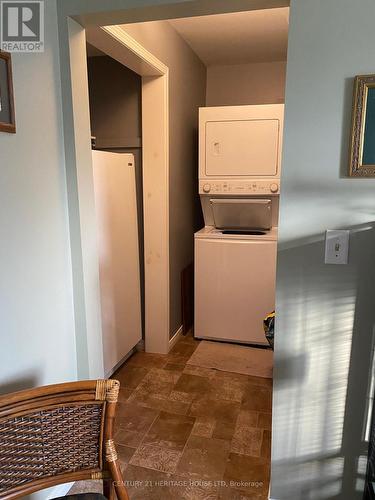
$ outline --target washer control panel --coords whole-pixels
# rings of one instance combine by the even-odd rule
[[[279,181],[271,180],[256,180],[252,181],[228,180],[230,181],[213,180],[208,182],[205,180],[199,180],[199,194],[214,194],[218,195],[225,194],[229,195],[268,194],[279,194],[280,186]]]

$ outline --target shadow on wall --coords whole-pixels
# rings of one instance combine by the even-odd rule
[[[193,146],[194,153],[193,157],[194,161],[192,165],[193,175],[192,174],[191,196],[193,204],[193,224],[194,232],[198,231],[204,227],[204,219],[201,205],[200,201],[199,190],[199,150],[198,129],[199,128],[195,127],[192,132],[191,142]],[[192,235],[192,245],[194,248],[194,235]]]
[[[368,442],[366,432],[372,400],[371,385],[373,374],[373,355],[375,312],[375,221],[368,224],[349,227],[351,231],[349,265],[324,265],[324,235],[306,239],[279,251],[276,342],[275,349],[275,380],[274,405],[277,409],[273,421],[278,430],[273,440],[272,477],[279,490],[272,497],[278,500],[361,499],[363,494]]]
[[[29,373],[31,374],[25,374],[19,378],[10,380],[5,383],[0,384],[0,395],[3,395],[19,391],[33,388],[38,386],[39,377],[35,374]]]

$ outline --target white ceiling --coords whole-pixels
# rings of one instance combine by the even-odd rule
[[[249,63],[286,60],[288,33],[289,7],[283,8],[250,11],[245,12],[177,19],[168,21],[174,28],[186,41],[206,66]]]

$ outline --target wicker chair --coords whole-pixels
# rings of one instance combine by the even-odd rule
[[[113,440],[113,425],[120,384],[115,380],[99,380],[59,384],[13,393],[0,397],[0,499],[15,499],[39,490],[59,484],[86,479],[104,479],[104,496],[113,499],[115,491],[119,500],[129,500],[122,478]],[[96,498],[104,498],[101,494]]]

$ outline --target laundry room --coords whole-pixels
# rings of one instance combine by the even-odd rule
[[[282,128],[256,131],[243,129],[243,137],[239,129],[230,131],[230,107],[234,105],[235,121],[246,117],[246,106],[266,106],[262,108],[247,108],[259,114],[254,120],[262,119],[262,109],[266,111],[263,124],[272,123],[272,117],[266,115],[275,110],[278,128],[282,123],[286,68],[289,8],[264,10],[122,25],[120,29],[167,65],[169,72],[169,184],[168,188],[169,208],[169,275],[170,287],[169,339],[182,332],[181,327],[187,315],[187,327],[192,326],[193,314],[185,315],[190,300],[193,280],[187,280],[188,290],[183,283],[183,273],[194,261],[194,234],[204,227],[213,225],[211,206],[223,213],[223,206],[232,213],[252,204],[251,214],[261,207],[263,202],[254,204],[257,198],[270,200],[262,206],[272,215],[272,228],[277,227],[281,148]],[[111,48],[108,40],[89,29],[87,51],[92,146],[95,151],[134,154],[134,178],[136,204],[134,208],[138,237],[138,261],[133,264],[139,268],[139,287],[143,337],[145,332],[144,219],[143,178],[147,173],[142,165],[142,143],[145,139],[142,127],[142,97],[142,84],[148,77],[137,72],[137,62],[119,58],[120,47]],[[206,122],[215,122],[215,111],[211,109],[212,117],[204,118],[204,113],[210,113],[209,109],[201,111],[202,117],[199,124],[199,109],[216,107],[221,119],[227,122],[225,127],[216,132],[226,140],[225,146],[215,143],[213,154],[220,162],[218,174],[207,172],[206,182],[197,183],[203,174],[205,138],[202,134]],[[249,203],[228,203],[241,191],[218,193],[220,181],[230,179],[247,182],[259,179],[264,181],[260,194],[251,190]],[[246,173],[245,162],[277,162],[276,172]],[[259,149],[249,150],[249,158],[242,159],[246,152],[241,150],[243,143],[251,139],[252,132]],[[220,146],[228,150],[228,157],[218,155]],[[265,229],[252,220],[250,229]],[[230,223],[226,229],[241,230],[240,226],[231,228]],[[210,183],[212,178],[212,191],[206,192]],[[231,163],[230,170],[225,170],[227,161]],[[227,200],[220,204],[218,200],[224,196]],[[272,300],[266,309],[272,309]],[[212,193],[216,198],[211,205]],[[262,140],[268,141],[263,147]],[[199,138],[199,125],[202,130]],[[274,151],[277,158],[271,156]]]
[[[273,349],[278,212],[279,206],[289,8],[277,8],[86,29],[86,41],[95,209],[98,239],[100,288],[104,368],[106,376],[115,376],[122,384],[122,399],[130,405],[195,418],[194,429],[206,418],[214,421],[205,438],[228,443],[228,452],[257,460],[265,467],[264,484],[268,486],[271,428]],[[137,447],[121,437],[119,444],[132,451],[128,466],[149,467]],[[182,473],[187,464],[183,454],[175,471]],[[218,429],[228,426],[228,419],[219,415],[224,411],[230,414],[230,426],[223,432]]]

